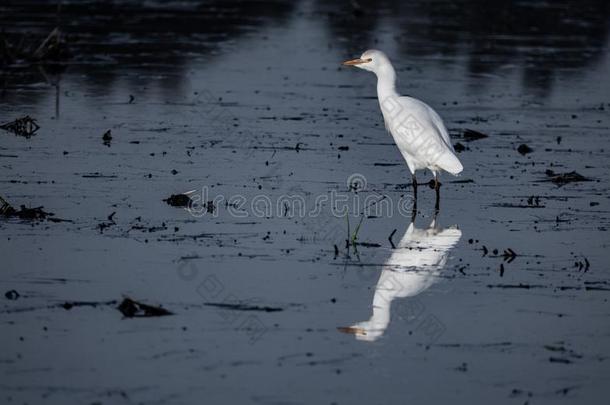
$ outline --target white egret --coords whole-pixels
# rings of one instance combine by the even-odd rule
[[[395,71],[389,59],[381,50],[367,50],[358,58],[343,62],[344,65],[353,66],[376,73],[377,79],[377,93],[386,128],[391,134],[411,172],[414,196],[417,201],[417,183],[415,171],[428,168],[433,174],[436,193],[436,209],[439,210],[440,184],[437,178],[441,169],[457,176],[464,168],[456,155],[447,130],[440,116],[427,104],[413,97],[401,96],[397,93],[395,88],[396,76]]]

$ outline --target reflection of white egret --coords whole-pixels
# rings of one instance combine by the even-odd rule
[[[415,175],[415,170],[426,169],[431,170],[434,176],[434,182],[436,193],[436,208],[438,211],[440,196],[440,184],[437,177],[439,172],[443,170],[455,175],[459,174],[464,168],[456,156],[449,134],[440,116],[427,104],[413,97],[401,96],[396,92],[395,87],[396,76],[395,71],[389,59],[381,50],[367,50],[359,58],[346,61],[344,65],[354,66],[375,73],[377,77],[377,94],[387,130],[391,133],[412,174],[413,190],[417,200],[417,183]]]
[[[397,298],[414,297],[427,289],[439,279],[440,273],[446,263],[450,249],[454,247],[462,236],[461,231],[454,226],[443,229],[437,227],[434,219],[427,229],[416,229],[412,221],[401,240],[383,266],[381,274],[376,286],[373,302],[373,316],[367,321],[361,322],[350,327],[338,328],[342,332],[354,334],[358,340],[374,341],[383,335],[390,322],[392,300]]]

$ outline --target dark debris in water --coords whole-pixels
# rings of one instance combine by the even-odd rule
[[[544,181],[549,181],[554,183],[558,185],[564,185],[570,183],[577,182],[581,182],[592,181],[592,179],[586,177],[580,174],[575,171],[564,173],[556,173],[549,169],[545,172],[548,178]]]
[[[21,208],[12,215],[18,217],[21,219],[35,220],[46,219],[50,216],[52,216],[55,214],[48,212],[44,211],[42,206],[32,208],[28,208],[21,204]]]
[[[109,147],[111,142],[113,138],[112,135],[111,130],[107,130],[102,136],[103,144]]]
[[[28,138],[35,134],[41,127],[36,123],[36,120],[26,115],[26,116],[16,119],[13,121],[0,125],[0,129],[2,129],[13,133],[19,136],[22,136]]]
[[[528,204],[524,204],[504,203],[491,204],[492,207],[507,208],[546,208],[546,206],[539,203],[540,202],[536,203],[530,202],[528,200]]]
[[[124,298],[120,305],[116,308],[127,318],[140,317],[157,317],[164,316],[173,315],[173,313],[161,307],[148,305],[128,298]]]
[[[250,305],[243,303],[215,303],[211,302],[209,303],[205,303],[206,306],[212,306],[225,309],[241,311],[250,311],[271,312],[276,312],[283,311],[283,308],[266,306]]]
[[[506,249],[505,249],[502,255],[502,256],[506,262],[510,263],[518,256],[516,252],[509,248],[508,248]]]
[[[533,152],[533,149],[527,145],[525,144],[521,144],[517,149],[517,150],[521,155],[525,155],[530,153]]]
[[[52,219],[48,217],[55,215],[52,213],[44,211],[42,206],[33,208],[29,208],[23,205],[22,204],[19,210],[12,207],[7,201],[0,197],[0,216],[8,218],[18,218],[28,220],[33,220]]]
[[[541,285],[518,283],[520,284],[488,284],[486,288],[510,289],[538,289],[545,288],[545,286]]]
[[[463,135],[463,139],[468,142],[473,141],[479,140],[481,139],[488,138],[489,136],[480,132],[473,130],[469,129],[465,129]]]
[[[169,205],[176,207],[187,207],[191,205],[192,204],[192,200],[188,195],[184,194],[173,194],[169,198],[162,200],[165,202]]]
[[[90,173],[82,174],[81,177],[84,178],[90,178],[109,179],[116,178],[119,176],[115,175],[105,175],[101,173],[97,172],[92,172],[94,173]]]
[[[590,263],[588,259],[587,258],[583,256],[583,260],[581,260],[575,261],[574,266],[574,267],[578,268],[579,271],[582,271],[587,272],[588,271],[590,267]]]
[[[7,212],[11,212],[15,210],[10,205],[10,204],[1,197],[0,198],[0,215],[6,215]]]
[[[113,307],[120,311],[126,318],[145,317],[157,317],[173,315],[173,313],[161,307],[144,304],[126,297],[117,308],[118,300],[100,301],[67,301],[60,303],[50,305],[35,307],[12,308],[0,312],[4,313],[19,313],[60,308],[69,311],[75,308],[84,308]],[[5,293],[5,297],[10,300],[15,300],[21,296],[14,289]]]
[[[548,345],[544,345],[544,349],[551,352],[556,355],[551,358],[560,359],[559,363],[560,362],[564,362],[564,360],[570,361],[576,359],[582,359],[583,355],[576,352],[568,347],[567,347],[560,343],[561,344]],[[563,357],[556,357],[561,355]]]
[[[70,310],[77,307],[88,307],[95,308],[99,306],[105,306],[112,305],[116,304],[116,301],[111,301],[104,302],[82,301],[67,301],[59,305],[62,308],[69,311]]]
[[[460,153],[466,150],[467,150],[471,149],[467,147],[466,146],[459,142],[457,142],[454,146],[454,150],[458,153]]]
[[[5,293],[5,298],[9,300],[17,300],[20,296],[20,295],[17,291],[13,289],[14,290],[10,290]]]
[[[529,196],[527,200],[528,206],[537,206],[535,207],[541,206],[540,201],[540,197],[536,196]]]
[[[113,300],[111,301],[100,302],[86,301],[68,301],[61,303],[42,306],[25,307],[15,308],[0,311],[0,313],[21,313],[44,310],[61,308],[68,311],[74,308],[81,307],[85,307],[96,308],[102,306],[116,305],[117,301]]]
[[[358,242],[354,243],[358,246],[360,246],[370,248],[378,248],[382,246],[380,243],[368,242]]]
[[[99,223],[97,227],[101,234],[107,228],[117,224],[115,223],[114,216],[116,215],[116,211],[114,211],[107,217],[108,221]]]

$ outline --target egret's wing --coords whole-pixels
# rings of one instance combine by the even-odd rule
[[[417,99],[410,97],[400,97],[399,101],[404,109],[419,122],[419,125],[423,126],[426,136],[435,138],[439,145],[445,149],[443,153],[433,162],[441,168],[453,174],[458,174],[464,169],[456,155],[450,139],[449,134],[440,116],[429,106],[425,103]],[[404,145],[408,150],[408,142]]]
[[[440,144],[445,146],[453,152],[453,147],[450,140],[449,134],[440,116],[428,105],[422,101],[412,97],[404,96],[399,97],[399,101],[404,109],[410,115],[417,119],[422,126],[427,127],[433,130],[425,134],[428,136],[435,136],[440,142]],[[386,120],[386,128],[390,127],[389,123]]]
[[[423,103],[427,109],[427,111],[430,116],[432,122],[437,129],[439,135],[444,144],[454,153],[454,148],[451,142],[450,137],[448,131],[445,126],[443,121],[439,115],[429,106],[427,104]]]

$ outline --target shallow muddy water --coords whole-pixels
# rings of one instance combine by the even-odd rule
[[[29,114],[41,127],[30,139],[0,130],[0,196],[16,208],[44,206],[51,220],[0,219],[0,376],[1,403],[251,403],[255,404],[364,403],[606,403],[610,373],[609,244],[610,57],[608,51],[610,8],[598,1],[520,4],[481,2],[362,2],[329,5],[321,1],[285,2],[115,2],[112,7],[95,1],[63,5],[60,20],[71,55],[62,66],[13,61],[0,69],[0,125]],[[459,177],[443,175],[441,210],[434,216],[434,190],[419,186],[418,212],[412,224],[410,174],[383,123],[376,97],[374,75],[339,65],[372,46],[386,51],[397,69],[400,92],[423,99],[443,116],[465,169]],[[11,41],[41,42],[56,25],[55,2],[17,1],[0,5],[0,23]],[[126,318],[117,308],[124,297],[169,310],[172,316]],[[195,204],[188,209],[168,205],[163,199],[188,191]],[[346,239],[357,233],[357,245],[346,248]],[[489,136],[472,140],[469,129]],[[418,181],[426,184],[432,176],[421,172]]]

